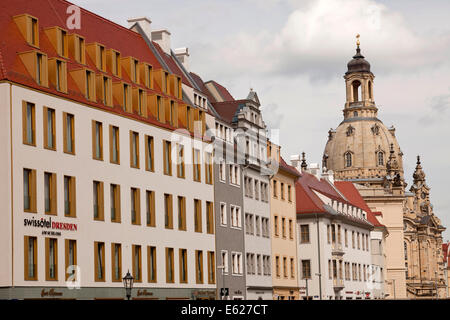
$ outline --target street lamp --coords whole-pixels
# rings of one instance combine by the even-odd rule
[[[129,269],[125,277],[123,277],[123,283],[126,290],[126,295],[128,300],[130,300],[131,296],[131,291],[133,287],[134,278],[133,277],[129,272]]]

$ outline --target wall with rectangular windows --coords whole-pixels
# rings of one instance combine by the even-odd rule
[[[11,173],[13,182],[14,219],[13,233],[14,249],[14,266],[20,266],[20,272],[14,272],[14,286],[29,286],[31,281],[33,285],[65,287],[65,280],[74,274],[66,272],[68,267],[75,264],[82,268],[81,285],[88,288],[105,287],[123,288],[123,284],[112,276],[117,271],[123,277],[126,270],[133,270],[132,245],[141,246],[140,258],[142,279],[136,286],[147,287],[151,286],[174,287],[180,286],[179,269],[179,248],[186,249],[186,255],[188,278],[184,286],[198,288],[216,288],[208,282],[206,270],[208,264],[207,253],[215,251],[215,244],[210,207],[214,205],[213,185],[195,182],[192,170],[185,170],[185,179],[178,178],[176,174],[164,175],[164,153],[155,150],[164,150],[163,141],[171,141],[172,132],[115,114],[19,87],[13,86],[12,130],[13,142],[12,149],[13,169]],[[26,237],[36,238],[31,246],[39,255],[29,257],[35,260],[35,280],[25,280],[25,260],[29,258],[25,253]],[[165,247],[174,249],[174,283],[166,283]],[[195,250],[203,251],[204,282],[197,284],[195,276]],[[139,166],[132,167],[128,159],[128,152],[133,161],[133,141],[130,137],[130,132],[135,132],[136,150],[146,150],[146,137],[151,137],[152,152],[135,152]],[[165,229],[164,208],[164,194],[172,194],[172,229]],[[46,238],[57,239],[54,254],[57,263],[46,268]],[[56,224],[60,229],[39,228],[24,224],[24,219],[37,220],[42,218]],[[201,200],[197,208],[200,213],[203,227],[201,232],[195,232],[194,214],[195,210],[194,199]],[[29,122],[23,120],[23,101],[30,101],[35,107]],[[24,125],[32,135],[31,144],[24,144]],[[179,215],[178,206],[179,196],[183,199],[183,209]],[[42,235],[42,231],[57,232],[58,236]],[[184,157],[192,157],[189,145]],[[114,251],[112,244],[120,245],[120,251]],[[10,229],[10,225],[4,232],[11,239]],[[12,246],[6,241],[4,253]],[[51,270],[51,280],[47,280],[46,272]],[[132,196],[132,188],[138,191]],[[150,157],[153,168],[148,165]],[[7,263],[6,271],[12,264]],[[5,159],[12,159],[10,154]]]

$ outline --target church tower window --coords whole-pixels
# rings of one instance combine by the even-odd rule
[[[345,152],[345,159],[346,167],[351,167],[352,165],[352,156],[351,152],[347,152],[346,154]]]
[[[380,166],[384,166],[384,153],[380,151],[379,153],[378,151],[378,165]]]
[[[368,81],[368,91],[369,99],[373,99],[372,88],[372,82],[370,81]]]
[[[356,80],[352,82],[353,94],[353,102],[357,102],[360,101],[361,93],[361,82],[358,80]]]

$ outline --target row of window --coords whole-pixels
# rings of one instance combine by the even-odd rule
[[[286,219],[285,217],[281,217],[281,219],[278,215],[274,215],[274,236],[279,238],[280,234],[280,221],[281,223],[281,237],[285,239],[287,238],[287,233],[289,233],[289,239],[292,240],[294,239],[294,221],[291,219]]]
[[[352,244],[352,248],[365,251],[370,251],[369,242],[369,234],[352,231],[351,236]],[[332,243],[333,245],[337,243],[338,245],[342,244],[341,237],[341,225],[332,224],[327,226],[327,242],[328,244]],[[348,231],[345,227],[344,232],[344,237],[345,247],[348,247]]]
[[[232,251],[231,254],[231,274],[234,275],[243,275],[243,263],[242,261],[243,257],[242,252],[238,252]],[[222,265],[220,266],[223,270],[223,274],[228,274],[229,272],[229,255],[227,250],[221,250],[221,259]]]
[[[260,200],[260,201],[268,203],[269,201],[268,184],[259,180],[245,176],[244,179],[245,196],[249,198],[253,198],[256,200]]]
[[[353,153],[350,151],[349,151],[344,154],[345,166],[348,167],[352,167],[353,165]],[[380,151],[377,151],[376,154],[376,162],[377,166],[384,166],[385,164],[384,156],[384,152]]]
[[[229,183],[236,186],[240,186],[241,182],[241,169],[239,165],[234,164],[230,164],[228,165],[229,171]],[[227,166],[224,160],[220,160],[219,165],[219,180],[222,182],[226,182],[226,166]]]
[[[177,168],[177,177],[181,178],[185,178],[185,153],[183,144],[176,144],[176,146],[172,146],[172,142],[163,140],[163,148],[164,174],[168,175],[172,175],[172,151],[172,147],[176,148],[177,158],[175,164]],[[27,145],[36,146],[36,132],[35,105],[29,102],[23,102],[23,143]],[[211,153],[206,152],[202,160],[200,156],[200,150],[193,149],[193,179],[201,183],[201,160],[205,165],[205,183],[209,184],[213,184],[213,161]],[[44,124],[44,148],[56,151],[56,135],[55,110],[47,107],[43,108],[44,114],[43,118]],[[63,137],[64,153],[75,154],[75,118],[73,114],[63,113]],[[92,120],[92,156],[94,160],[104,161],[103,132],[103,123],[98,121]],[[120,144],[119,127],[111,125],[109,127],[109,146],[110,162],[114,164],[120,164]],[[140,169],[140,140],[139,133],[130,130],[130,167]],[[144,138],[145,152],[145,170],[155,172],[154,155],[154,138],[146,134]]]
[[[247,235],[252,235],[261,236],[267,238],[271,237],[270,236],[269,218],[261,217],[255,214],[246,213],[245,216],[245,230]]]
[[[44,205],[46,214],[57,215],[57,177],[56,173],[44,172]],[[24,169],[24,211],[36,213],[36,170],[28,169]],[[64,215],[67,217],[76,217],[76,186],[75,177],[64,176]],[[97,221],[105,221],[104,191],[105,187],[103,181],[93,181],[93,219]],[[110,184],[110,214],[111,222],[121,223],[121,187],[117,184]],[[131,203],[130,207],[131,223],[134,225],[141,225],[141,192],[140,188],[130,187],[130,194]],[[145,190],[146,216],[146,226],[156,227],[155,206],[155,191],[149,190]],[[174,229],[173,216],[173,195],[169,194],[164,194],[164,224],[166,229]],[[186,198],[182,196],[177,196],[178,214],[178,229],[186,231]],[[206,211],[205,215],[206,227],[207,234],[214,234],[214,210],[212,202],[206,201]],[[194,199],[194,224],[195,232],[202,232],[202,205],[200,199]]]
[[[24,269],[25,280],[38,280],[38,260],[37,237],[29,236],[25,236]],[[45,238],[45,259],[46,281],[57,281],[59,272],[58,265],[58,239],[54,238]],[[77,240],[64,239],[65,250],[65,280],[75,280],[77,276]],[[106,281],[105,242],[94,242],[94,281],[98,282],[102,282]],[[122,244],[118,243],[111,243],[111,282],[121,282],[123,277],[122,264]],[[132,271],[135,282],[143,282],[143,264],[142,251],[146,249],[140,245],[132,245]],[[147,246],[147,282],[152,283],[157,283],[157,248],[154,246]],[[165,248],[166,283],[175,283],[175,248]],[[188,283],[188,249],[178,248],[179,262],[179,283]],[[198,284],[203,284],[205,280],[204,273],[204,258],[202,250],[194,250],[196,278],[195,281]],[[212,251],[206,251],[207,265],[207,284],[215,284],[215,253]]]
[[[278,181],[274,179],[273,180],[273,189],[272,187],[273,193],[273,198],[277,198],[276,199],[278,198],[278,195],[281,200],[286,200],[286,192],[287,194],[287,200],[290,202],[292,202],[292,187],[291,185],[287,185],[287,188],[285,188],[285,183],[281,182],[279,182],[280,188],[278,191]]]
[[[333,259],[333,260],[329,259],[328,261],[329,275],[329,279],[337,279],[342,280],[344,279],[348,281],[375,281],[371,272],[372,268],[370,265],[355,263],[347,262],[340,260]]]
[[[221,225],[226,227],[229,223],[231,227],[236,228],[242,228],[241,211],[241,207],[233,205],[230,205],[230,223],[228,222],[228,218],[227,207],[226,203],[220,203],[220,217]]]
[[[282,259],[282,263],[283,277],[284,278],[286,279],[290,277],[290,279],[295,279],[296,272],[295,269],[295,261],[293,257],[289,257],[290,275],[288,273],[288,257],[281,257],[277,255],[275,256],[275,260],[276,274],[277,278],[281,278],[281,272],[280,263]]]
[[[270,257],[269,255],[264,255],[251,253],[247,253],[246,255],[247,269],[247,274],[250,275],[258,275],[271,276]]]

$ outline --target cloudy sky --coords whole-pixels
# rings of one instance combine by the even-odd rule
[[[417,155],[421,155],[428,184],[431,188],[434,211],[450,229],[450,198],[447,194],[450,181],[450,1],[446,0],[245,0],[131,0],[126,2],[117,0],[77,0],[73,3],[125,26],[128,18],[146,15],[151,19],[153,29],[167,28],[171,33],[172,48],[188,47],[191,54],[190,60],[191,70],[201,75],[205,81],[214,79],[227,87],[235,98],[245,98],[250,88],[256,90],[262,103],[265,122],[272,128],[281,128],[280,141],[284,158],[305,151],[309,162],[321,162],[329,128],[336,128],[342,119],[342,110],[345,100],[344,75],[347,63],[355,53],[355,34],[360,33],[362,52],[370,63],[376,77],[374,85],[375,100],[379,108],[379,118],[388,126],[394,125],[401,148],[405,155],[405,175],[410,186]],[[450,231],[444,233],[444,240],[450,240]]]

